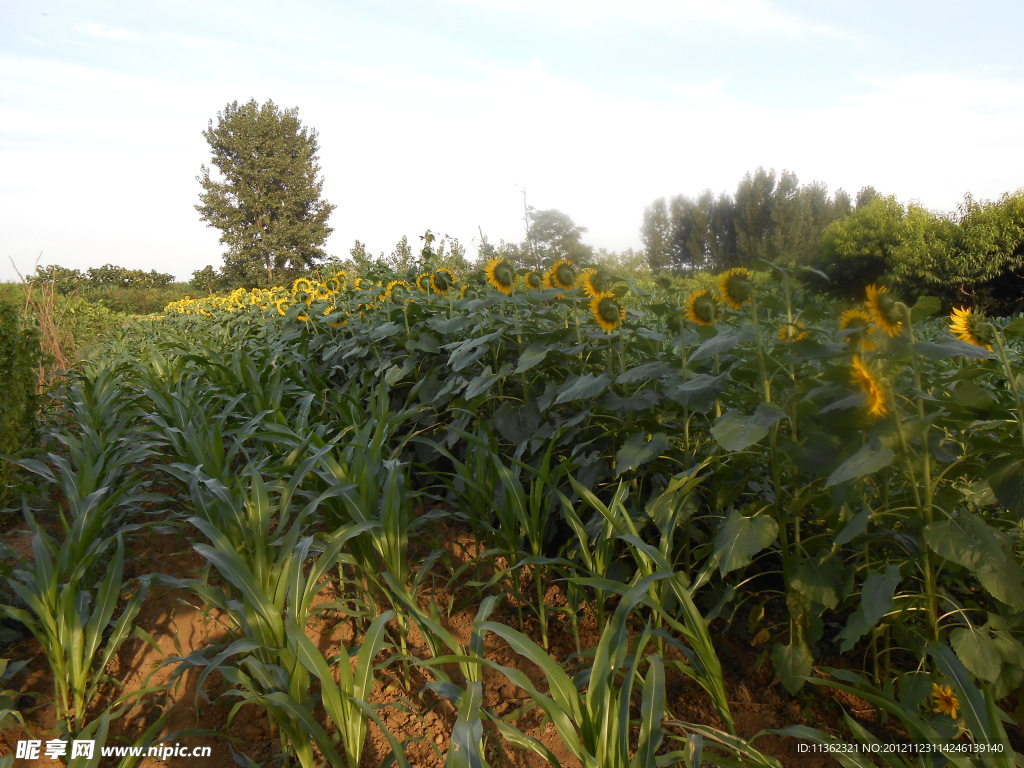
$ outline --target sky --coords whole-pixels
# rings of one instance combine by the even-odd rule
[[[761,166],[854,194],[865,185],[939,212],[953,212],[967,193],[985,201],[1024,187],[1024,59],[1018,54],[1024,7],[1019,0],[631,0],[420,0],[416,2],[209,0],[122,1],[4,0],[0,5],[0,282],[51,264],[80,269],[106,264],[171,273],[184,280],[206,265],[221,266],[223,247],[197,213],[200,167],[212,157],[202,133],[228,103],[271,100],[282,109],[296,107],[304,125],[317,131],[324,198],[335,205],[326,252],[344,259],[358,238],[371,253],[390,253],[404,234],[415,248],[426,230],[459,238],[473,259],[482,234],[491,242],[523,240],[523,205],[559,209],[586,230],[585,243],[613,251],[639,247],[644,209],[659,197],[733,192],[743,175]]]

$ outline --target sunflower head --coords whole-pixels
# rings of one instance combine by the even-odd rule
[[[625,309],[614,295],[610,292],[604,292],[591,299],[590,304],[591,313],[599,326],[605,331],[610,333],[620,326],[625,321]]]
[[[324,281],[324,285],[329,293],[336,294],[342,289],[342,282],[336,277],[331,277]]]
[[[719,279],[719,290],[726,305],[733,309],[740,310],[746,304],[750,303],[753,299],[754,292],[751,280],[751,273],[746,268],[741,267],[731,269],[722,274]]]
[[[305,291],[299,290],[301,291],[294,291],[292,295],[292,299],[294,303],[298,303],[309,304],[313,299],[313,295]]]
[[[611,286],[607,274],[602,270],[594,268],[588,268],[580,273],[579,277],[586,295],[591,298],[595,297],[599,294],[608,292]]]
[[[547,274],[552,287],[558,288],[564,290],[570,290],[575,286],[576,278],[576,273],[575,268],[572,262],[566,259],[561,259],[553,264]]]
[[[314,288],[313,282],[306,278],[298,278],[293,281],[292,288],[293,293],[301,292],[312,293]]]
[[[433,291],[440,295],[445,295],[455,287],[455,279],[451,272],[445,268],[437,270],[431,277]]]
[[[495,257],[488,261],[484,269],[484,272],[488,282],[496,289],[506,295],[511,295],[514,283],[514,271],[511,264],[503,257]]]
[[[945,714],[954,719],[956,719],[960,709],[959,701],[953,692],[950,686],[933,683],[932,693],[931,694],[933,702],[932,712],[939,714]]]
[[[802,340],[808,338],[808,333],[805,325],[798,321],[784,323],[780,328],[778,334],[778,338],[785,342],[790,343]]]
[[[884,388],[879,380],[857,354],[852,359],[852,367],[851,371],[853,382],[866,394],[869,414],[876,417],[884,416],[888,411],[888,407]]]
[[[275,306],[279,315],[285,315],[288,307],[290,303],[290,299],[287,297],[283,297],[275,300]]]
[[[700,289],[690,294],[685,307],[685,317],[689,321],[702,326],[709,326],[715,323],[719,315],[719,301],[716,296],[706,289]]]
[[[312,294],[316,300],[321,301],[328,299],[331,294],[330,290],[325,283],[318,283],[313,286]]]
[[[872,284],[866,287],[866,305],[878,328],[884,331],[891,337],[900,336],[903,332],[903,322],[901,309],[898,302],[888,291],[885,287]]]
[[[869,313],[858,308],[845,311],[839,318],[839,329],[845,332],[845,339],[848,347],[856,351],[871,351],[875,349],[875,345],[869,337],[875,332],[875,326]]]
[[[524,280],[527,287],[533,290],[539,290],[546,286],[543,274],[540,272],[535,270],[531,270],[524,275]]]
[[[953,310],[950,316],[950,331],[959,339],[969,344],[985,348],[991,353],[992,326],[983,321],[983,317],[979,315],[969,308],[962,307]]]
[[[431,291],[432,285],[432,276],[428,273],[421,273],[415,280],[416,287],[422,292],[427,293]]]
[[[398,280],[389,282],[384,290],[383,297],[384,300],[396,303],[411,299],[412,289],[410,285],[404,281]]]

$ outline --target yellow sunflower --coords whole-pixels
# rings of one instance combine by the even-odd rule
[[[594,268],[589,268],[580,272],[579,279],[587,296],[592,298],[608,291],[610,287],[607,275],[601,270]]]
[[[778,338],[785,342],[790,343],[802,340],[808,338],[808,333],[805,325],[798,321],[784,323],[780,328],[778,334]]]
[[[895,337],[901,335],[903,331],[903,324],[897,302],[888,292],[887,288],[873,284],[866,287],[866,305],[872,316],[878,328],[884,331],[891,337]]]
[[[566,259],[561,259],[553,264],[547,274],[552,287],[558,288],[564,290],[570,290],[575,286],[576,278],[576,274],[574,266],[572,262]]]
[[[867,396],[869,414],[878,417],[884,416],[888,410],[884,389],[881,383],[865,364],[857,354],[852,358],[852,373],[853,381]]]
[[[719,317],[719,299],[707,289],[701,289],[691,293],[686,303],[685,316],[691,322],[704,326],[712,326]]]
[[[845,339],[848,346],[856,351],[871,351],[875,349],[875,344],[868,338],[876,330],[871,315],[862,309],[856,308],[843,312],[839,320],[839,329],[846,332]]]
[[[396,280],[388,283],[384,291],[383,300],[397,303],[411,298],[412,287],[407,282],[400,280]]]
[[[432,289],[439,295],[445,295],[455,287],[455,279],[451,272],[446,267],[436,271],[431,277]]]
[[[544,275],[540,272],[535,270],[531,270],[524,275],[524,280],[527,287],[534,290],[539,290],[545,287]]]
[[[604,292],[591,299],[590,304],[591,313],[599,326],[605,331],[610,333],[620,326],[625,320],[625,309],[611,292]]]
[[[314,287],[312,282],[307,278],[298,278],[293,281],[292,288],[292,292],[300,292],[311,293]]]
[[[746,268],[740,267],[731,269],[722,274],[719,279],[719,290],[726,306],[739,311],[745,304],[752,302],[754,293],[751,281],[751,273]]]
[[[276,300],[275,304],[278,314],[285,315],[288,307],[290,303],[290,299],[287,297],[283,297]]]
[[[941,686],[934,682],[932,690],[932,698],[934,702],[932,712],[939,714],[945,714],[956,720],[960,707],[959,702],[949,685]]]
[[[429,293],[431,289],[432,285],[431,275],[428,273],[421,273],[415,280],[416,287],[422,292]]]
[[[342,289],[342,282],[336,277],[330,277],[323,283],[330,294],[336,294]]]
[[[318,283],[313,286],[312,294],[313,294],[315,300],[322,301],[327,299],[331,296],[331,292],[327,285],[323,283]]]
[[[511,295],[514,283],[514,271],[511,264],[503,257],[495,257],[488,261],[484,269],[484,272],[488,282],[496,289],[506,295]]]
[[[982,327],[981,317],[969,308],[962,307],[953,310],[950,316],[950,331],[959,339],[967,343],[984,348],[992,352],[992,346],[987,341],[990,334]]]

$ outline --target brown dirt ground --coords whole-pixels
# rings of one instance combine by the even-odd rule
[[[196,694],[197,670],[192,670],[165,693],[145,695],[112,724],[108,744],[135,740],[160,714],[167,714],[163,735],[193,729],[212,731],[214,735],[181,735],[176,741],[189,747],[209,746],[213,754],[207,758],[142,759],[141,768],[233,766],[229,743],[258,763],[266,764],[280,751],[264,712],[254,704],[241,707],[228,725],[233,698],[216,698],[225,686],[214,674],[206,684],[206,697]],[[175,666],[164,662],[223,640],[230,632],[229,622],[183,590],[154,586],[135,623],[155,640],[154,645],[135,638],[128,641],[106,671],[122,684],[113,696],[167,683]],[[850,697],[837,698],[816,692],[797,698],[786,695],[774,678],[765,648],[720,635],[715,641],[727,678],[731,707],[739,734],[749,738],[762,729],[801,724],[842,732],[839,702],[858,716],[871,720],[871,707]],[[411,692],[403,690],[399,676],[379,676],[372,698],[389,730],[406,746],[406,756],[415,768],[443,766],[455,715],[452,704],[422,687],[430,675],[413,666]],[[186,577],[199,571],[205,563],[179,534],[151,534],[137,548],[127,577],[152,572]],[[709,697],[683,674],[669,672],[667,691],[668,708],[677,720],[721,727]],[[52,698],[52,683],[41,651],[30,638],[7,650],[5,656],[30,659],[30,670],[19,683],[22,693],[39,693],[44,701]],[[484,708],[505,717],[527,703],[527,695],[494,670],[484,669]],[[328,657],[350,642],[353,632],[349,618],[329,612],[310,621],[308,634]],[[49,739],[54,725],[54,708],[48,704],[30,713],[26,727],[0,731],[0,755],[13,754],[19,738]],[[786,765],[814,768],[838,764],[829,758],[797,755],[795,739],[772,736],[758,738],[756,746]],[[522,731],[541,740],[566,767],[577,765],[537,709],[521,713],[515,723]],[[453,569],[469,561],[478,549],[468,531],[441,523],[434,526],[437,541],[445,548]],[[563,621],[565,612],[554,610],[551,621],[549,655],[563,665],[571,665],[576,646],[572,629]],[[544,676],[496,637],[487,638],[486,656],[499,664],[520,669],[539,685]],[[502,743],[489,758],[496,767],[539,768],[548,764],[537,756]],[[390,750],[377,725],[371,725],[361,766],[378,768]],[[460,642],[467,643],[477,605],[453,609],[444,622]],[[440,606],[455,605],[472,593],[464,583],[454,589],[437,588],[420,595],[425,604],[431,597]],[[583,648],[595,646],[600,634],[593,614],[580,618],[579,637]],[[491,619],[517,627],[518,611],[506,602]],[[411,654],[426,659],[430,654],[415,627],[409,636]],[[565,594],[556,585],[547,591],[547,603],[555,610],[566,605]],[[539,643],[542,637],[536,621],[528,619],[521,629]],[[12,544],[23,556],[30,553],[25,537],[13,536]],[[36,768],[62,765],[55,760],[15,761]],[[321,603],[334,599],[334,583],[327,583],[317,601]],[[415,545],[409,559],[415,561],[417,554]]]

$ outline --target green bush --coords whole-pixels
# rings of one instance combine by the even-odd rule
[[[0,303],[0,400],[4,407],[0,411],[0,457],[0,490],[0,507],[9,506],[13,496],[10,487],[15,479],[16,468],[9,458],[31,444],[34,435],[38,402],[37,368],[42,358],[38,329],[26,322],[17,307],[8,303]]]

